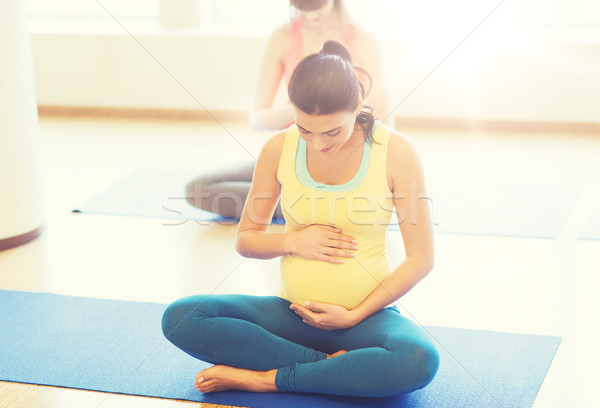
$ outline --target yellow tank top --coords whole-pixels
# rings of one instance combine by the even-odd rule
[[[314,181],[307,170],[306,159],[306,143],[300,136],[297,128],[294,124],[287,130],[277,175],[281,187],[281,204],[286,224],[286,231],[300,230],[312,224],[336,225],[344,233],[355,238],[359,247],[354,258],[344,258],[344,264],[335,264],[308,259],[295,255],[286,255],[281,258],[280,296],[294,303],[302,304],[307,300],[341,305],[351,310],[360,303],[391,273],[386,251],[386,234],[393,208],[392,195],[387,182],[386,166],[387,150],[391,129],[378,122],[374,135],[374,143],[365,143],[360,169],[351,181],[342,185],[328,185]]]

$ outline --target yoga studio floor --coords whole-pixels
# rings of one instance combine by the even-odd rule
[[[48,117],[40,117],[44,204],[48,228],[40,238],[27,245],[0,253],[0,289],[42,292],[90,297],[166,303],[192,293],[224,293],[271,294],[277,287],[278,260],[262,261],[242,258],[234,251],[235,225],[200,225],[191,220],[184,223],[151,218],[70,213],[76,208],[141,167],[164,169],[208,169],[248,160],[257,155],[268,134],[249,131],[245,123],[208,123],[184,121]],[[436,234],[436,269],[400,302],[403,313],[424,325],[429,325],[559,336],[563,339],[533,407],[600,407],[599,381],[600,297],[600,241],[577,239],[600,199],[600,135],[559,133],[471,131],[407,128],[401,130],[415,140],[422,155],[428,180],[438,183],[460,182],[572,186],[577,190],[573,208],[558,239],[539,239],[484,235]],[[0,407],[154,408],[210,406],[201,404],[5,382],[0,382]],[[391,260],[396,263],[403,255],[398,232],[390,232]]]

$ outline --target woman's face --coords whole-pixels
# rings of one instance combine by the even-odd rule
[[[332,13],[334,6],[334,0],[327,0],[324,6],[310,11],[298,10],[299,14],[306,23],[313,25],[318,25],[327,19]]]
[[[355,112],[339,112],[322,115],[308,114],[292,105],[295,113],[295,121],[299,131],[300,137],[307,142],[307,149],[326,155],[332,155],[340,151],[352,136],[355,129],[355,123],[356,119]]]

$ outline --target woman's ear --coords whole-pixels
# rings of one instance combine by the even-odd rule
[[[358,97],[357,105],[355,111],[355,116],[357,116],[362,110],[363,104],[363,100],[361,96]]]

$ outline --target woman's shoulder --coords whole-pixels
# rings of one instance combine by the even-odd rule
[[[274,149],[276,150],[282,148],[285,140],[286,134],[288,133],[289,129],[281,129],[274,133],[267,141],[264,147],[268,147],[270,149]]]
[[[278,162],[283,150],[288,129],[284,129],[277,132],[270,137],[264,145],[261,152],[261,157],[268,160],[274,160]]]
[[[271,33],[269,39],[269,47],[279,55],[282,61],[288,53],[291,36],[291,23],[286,23],[274,29]]]
[[[392,151],[397,153],[412,154],[416,153],[416,148],[414,140],[405,134],[398,131],[388,126],[390,130],[389,146]]]
[[[288,43],[291,37],[292,29],[292,23],[288,22],[277,27],[271,32],[270,39],[272,41],[283,44]]]
[[[413,140],[406,135],[393,129],[392,129],[390,133],[388,145],[388,162],[394,167],[404,168],[408,165],[409,166],[420,163],[420,160],[416,145]]]
[[[414,142],[408,136],[394,130],[390,135],[387,157],[387,166],[388,181],[391,191],[404,190],[410,183],[423,179],[423,168],[422,163]]]

